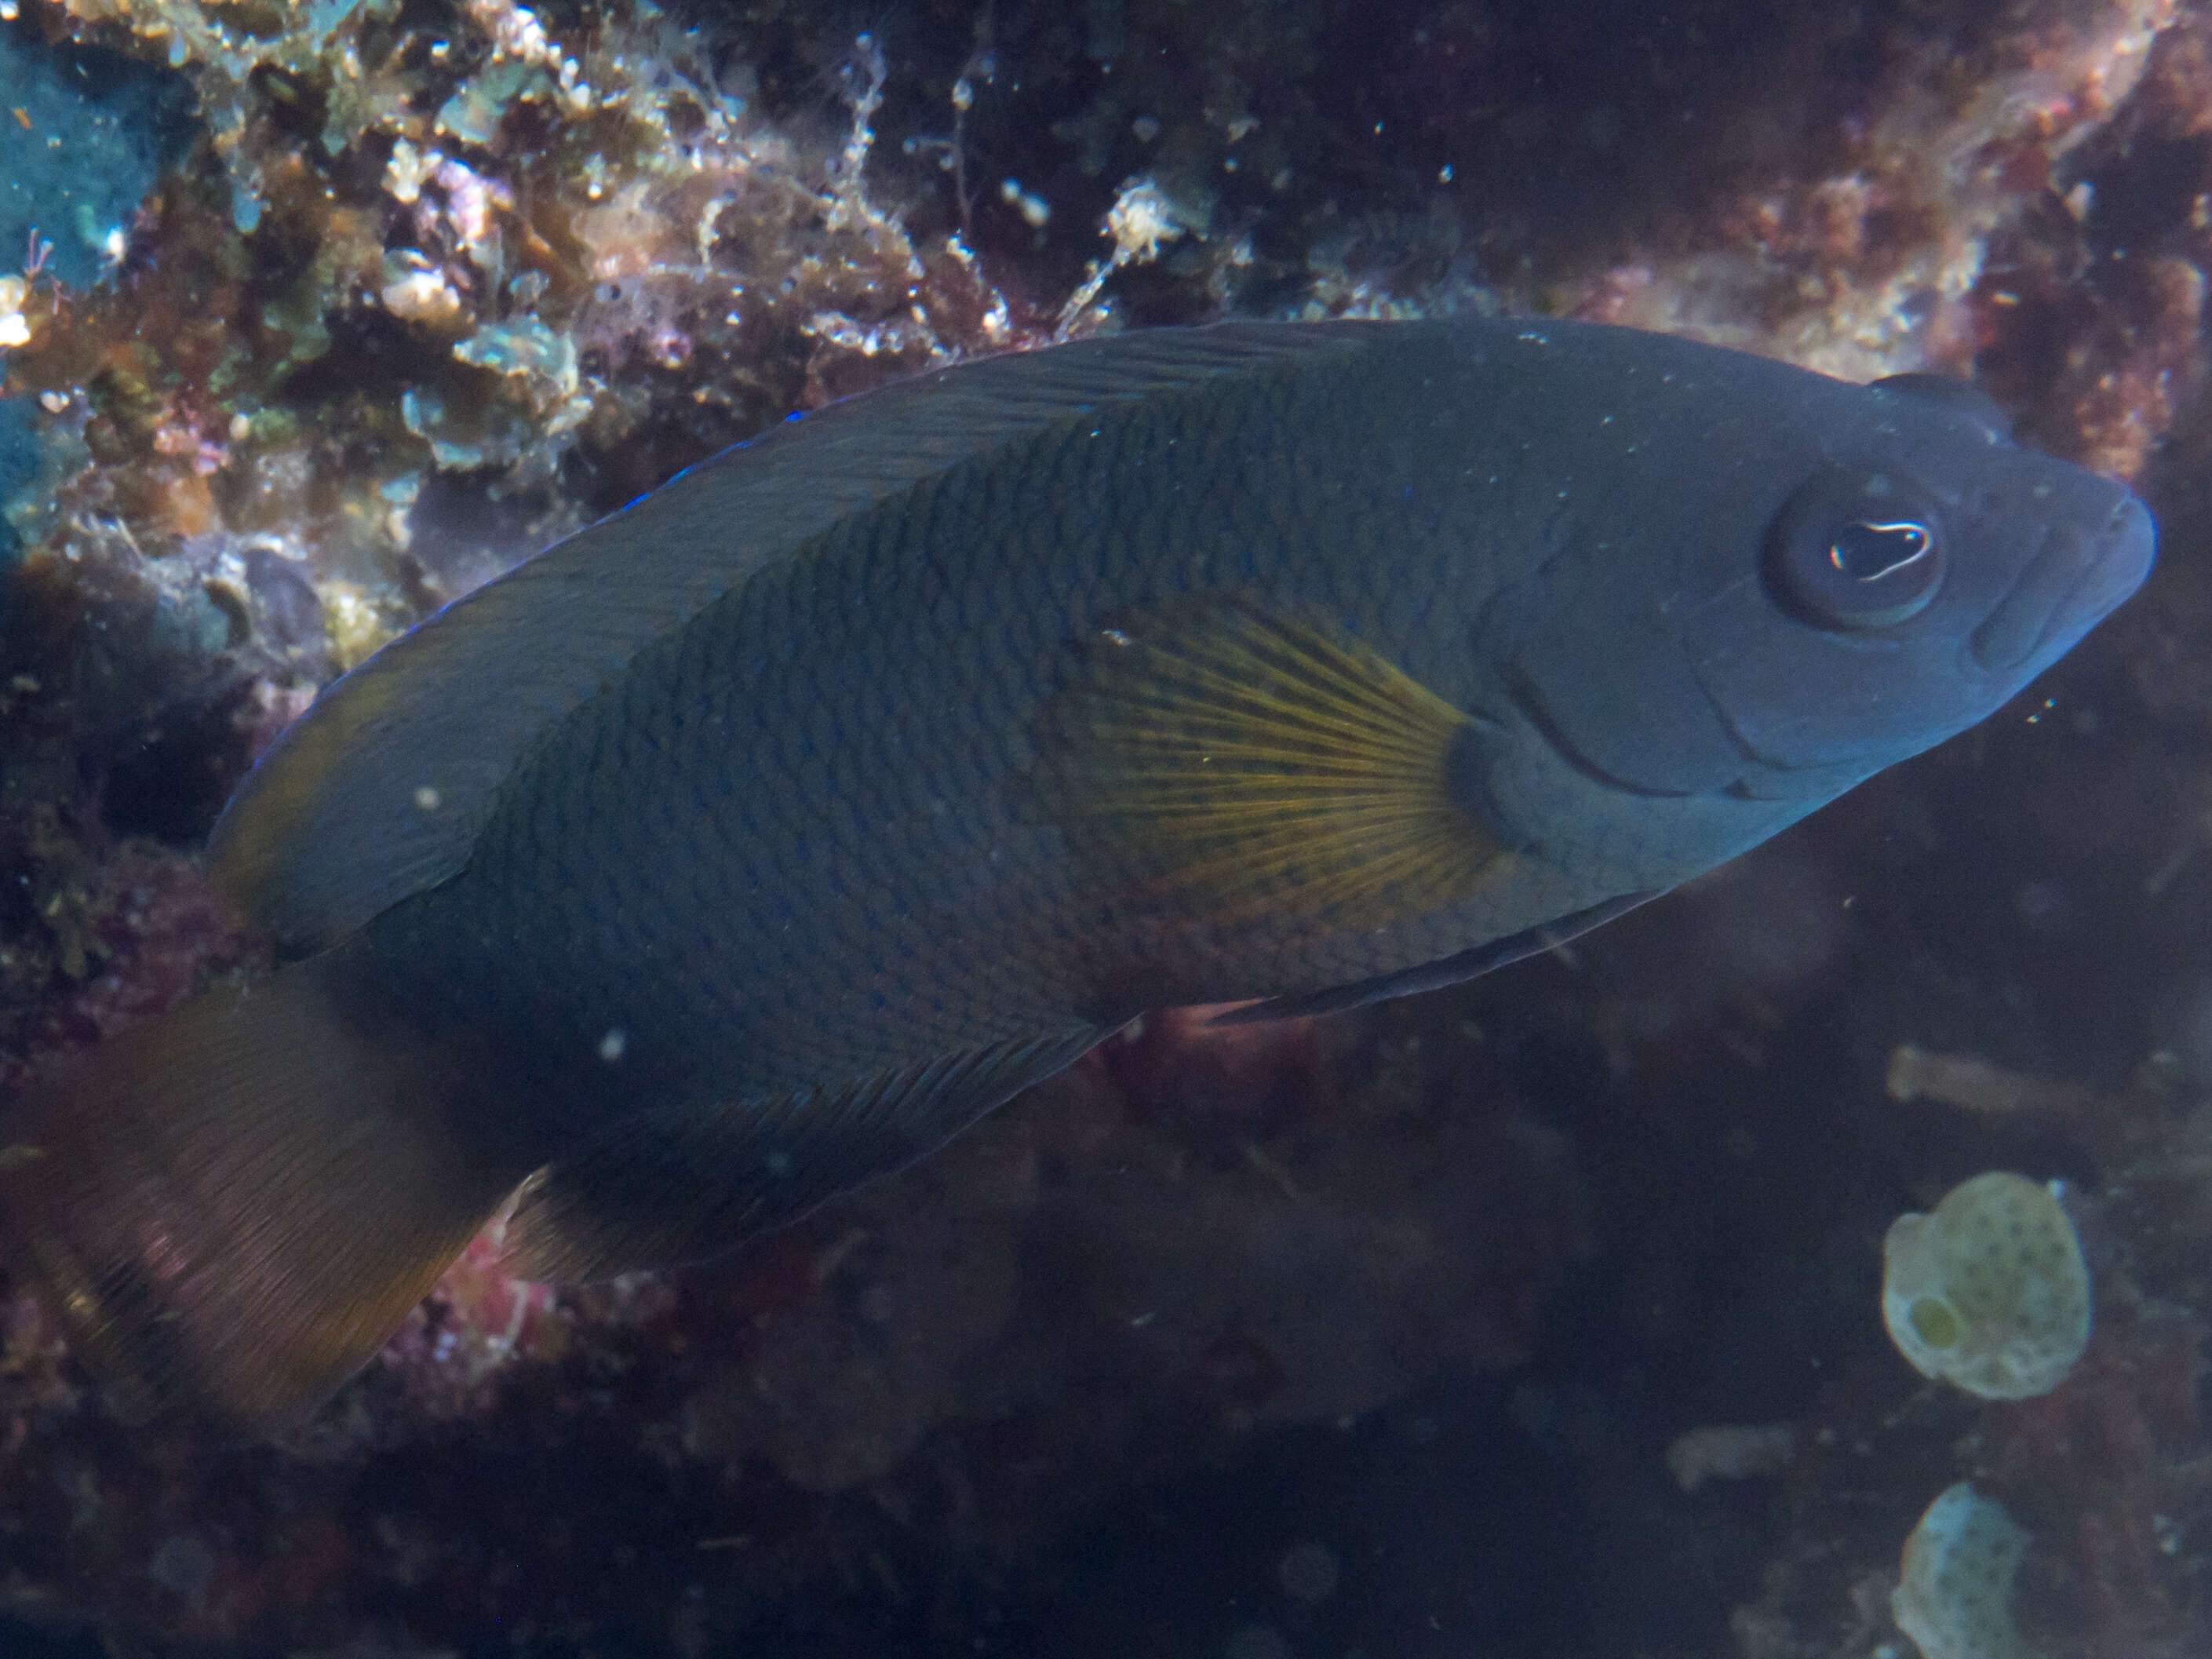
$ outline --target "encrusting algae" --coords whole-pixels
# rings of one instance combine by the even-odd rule
[[[273,538],[319,583],[353,585],[386,635],[527,551],[792,409],[1014,337],[1006,307],[955,234],[913,239],[863,185],[884,62],[869,41],[848,46],[849,130],[804,143],[762,115],[709,40],[647,3],[610,9],[566,47],[528,9],[485,0],[434,29],[386,3],[307,7],[274,31],[234,7],[191,3],[38,9],[36,17],[86,37],[154,51],[191,82],[207,149],[149,197],[109,280],[88,292],[33,280],[11,311],[7,387],[44,395],[48,477],[16,512],[31,556],[146,565],[187,592],[216,582],[253,596],[227,568],[255,538]],[[415,527],[427,517],[444,532],[418,550]],[[330,672],[319,659],[294,672],[309,684]]]

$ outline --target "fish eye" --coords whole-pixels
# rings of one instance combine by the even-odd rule
[[[1934,533],[1925,526],[1908,520],[1878,523],[1862,521],[1847,524],[1838,532],[1829,550],[1829,562],[1839,574],[1861,585],[1879,581],[1934,553]]]
[[[1881,629],[1905,621],[1928,605],[1940,585],[1943,568],[1943,535],[1933,505],[1905,480],[1882,472],[1854,473],[1826,469],[1793,495],[1776,520],[1768,550],[1767,573],[1770,586],[1784,609],[1819,628],[1858,631]]]

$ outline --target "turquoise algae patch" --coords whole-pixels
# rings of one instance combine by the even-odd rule
[[[2051,1188],[2013,1173],[1996,1172],[1973,1177],[1948,1194],[1931,1213],[1902,1215],[1892,1225],[1885,1239],[1884,1319],[1894,1344],[1917,1370],[1987,1400],[2021,1400],[2048,1394],[2063,1380],[2087,1346],[2091,1323],[2091,1283],[2077,1234]]]
[[[133,214],[161,170],[184,148],[189,94],[179,78],[98,49],[50,45],[26,21],[0,27],[0,275],[31,264],[72,288],[85,289],[118,259]]]
[[[32,400],[26,398],[0,398],[0,508],[31,478],[36,470],[37,451]],[[20,550],[16,534],[3,514],[0,516],[0,570],[3,572]]]
[[[1946,1490],[1930,1504],[1905,1545],[1899,1585],[1892,1595],[1892,1616],[1926,1659],[2040,1659],[2018,1631],[2013,1611],[2014,1582],[2029,1538],[2002,1504],[1979,1497],[1970,1484],[1961,1482]]]
[[[131,219],[161,169],[184,147],[189,94],[181,80],[112,54],[88,48],[49,46],[27,21],[0,25],[0,278],[17,284],[14,297],[20,302],[24,280],[52,279],[76,289],[88,288],[119,258]],[[36,466],[36,440],[30,402],[0,399],[0,507],[27,481]],[[0,517],[0,569],[18,550],[15,533]]]

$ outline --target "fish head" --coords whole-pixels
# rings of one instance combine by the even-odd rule
[[[1704,465],[1644,526],[1619,531],[1628,552],[1568,548],[1549,582],[1516,619],[1506,689],[1529,747],[1613,796],[1753,803],[1787,810],[1745,814],[1744,846],[1869,776],[1981,720],[2006,703],[2140,586],[2153,564],[2155,538],[2150,514],[2123,483],[2016,444],[1997,406],[1964,384],[1914,374],[1862,387],[1802,375],[1781,419],[1711,423],[1692,438]],[[1542,798],[1540,781],[1525,776],[1516,793]]]
[[[2010,700],[2142,585],[2152,565],[2156,536],[2148,509],[2123,483],[2020,446],[1960,387],[1913,375],[1869,387],[1868,398],[1884,417],[1869,422],[1857,446],[1811,468],[1772,514],[1756,550],[1756,576],[1736,579],[1685,617],[1680,640],[1698,684],[1745,763],[1742,787],[1778,795],[1838,771],[1860,777],[1918,752],[1985,718]]]

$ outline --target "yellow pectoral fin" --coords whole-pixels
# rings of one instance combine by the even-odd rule
[[[1473,722],[1368,647],[1317,622],[1270,614],[1240,599],[1182,600],[1101,631],[1083,674],[1054,702],[1047,742],[1054,809],[1078,857],[1109,882],[1216,924],[1324,920],[1332,926],[1377,927],[1463,900],[1496,874],[1506,853],[1454,796],[1451,759]]]

